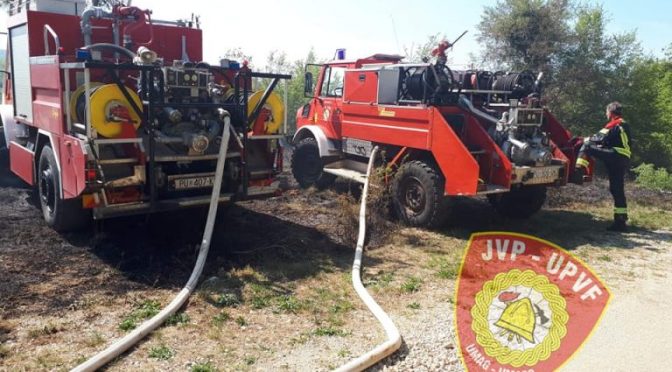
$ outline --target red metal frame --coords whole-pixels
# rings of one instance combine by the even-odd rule
[[[446,179],[445,195],[476,195],[484,183],[496,185],[503,189],[509,189],[513,182],[513,165],[485,129],[491,124],[483,122],[472,114],[456,106],[435,107],[423,104],[404,106],[378,104],[378,72],[365,65],[398,63],[400,58],[378,58],[374,56],[354,61],[334,61],[323,66],[316,85],[308,117],[304,117],[301,109],[297,114],[297,130],[306,125],[318,125],[329,139],[339,141],[345,138],[352,138],[404,148],[399,154],[416,151],[430,153]],[[564,177],[559,185],[566,184],[575,161],[576,143],[572,141],[570,133],[546,110],[544,129],[550,134],[555,162],[564,164]],[[346,67],[343,97],[325,97],[320,92],[329,67]],[[445,117],[452,115],[464,115],[464,123],[458,134]]]
[[[64,76],[60,67],[61,63],[74,61],[75,50],[81,47],[84,42],[81,30],[80,18],[76,16],[33,11],[24,11],[9,18],[9,29],[27,24],[29,45],[29,55],[32,59],[30,69],[33,100],[33,122],[17,117],[17,120],[47,134],[60,166],[63,199],[79,198],[86,187],[86,156],[82,140],[67,134],[65,110],[69,110],[68,103],[64,103]],[[201,61],[203,56],[202,43],[202,31],[198,29],[154,24],[150,32],[148,24],[143,27],[136,26],[132,23],[125,23],[120,26],[120,35],[128,32],[138,39],[142,33],[153,33],[152,41],[146,46],[168,61],[182,60],[182,38],[186,37],[186,52],[192,60]],[[10,146],[10,166],[12,171],[30,185],[34,185],[36,162],[35,153],[13,142]],[[112,43],[111,20],[93,20],[92,43]],[[49,25],[59,37],[61,46],[54,56],[45,56],[44,33],[44,25]],[[13,93],[12,80],[5,76],[5,104],[13,103]],[[233,74],[229,76],[219,76],[217,81],[221,83],[232,82]],[[73,74],[70,83],[71,90],[75,88],[77,83]],[[54,51],[53,39],[49,38],[50,50]],[[94,81],[101,76],[91,76]],[[7,64],[11,63],[8,57]]]

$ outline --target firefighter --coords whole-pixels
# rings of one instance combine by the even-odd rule
[[[589,157],[594,157],[603,162],[608,172],[610,191],[614,200],[614,223],[608,227],[608,231],[625,232],[628,217],[627,203],[624,190],[625,175],[628,169],[631,155],[631,143],[630,126],[622,119],[622,105],[618,102],[613,102],[606,106],[606,115],[609,121],[601,131],[594,135],[581,147],[576,164],[576,174],[582,177],[586,172],[590,164]]]

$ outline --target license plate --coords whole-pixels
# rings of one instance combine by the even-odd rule
[[[533,170],[534,177],[526,183],[530,184],[541,184],[552,183],[556,181],[559,177],[559,168],[543,168],[541,169],[537,169]]]
[[[344,146],[343,147],[343,151],[350,154],[365,157],[369,157],[373,149],[373,145],[370,141],[366,141],[357,139],[348,138],[344,138],[343,142]]]
[[[175,190],[185,190],[192,189],[209,188],[213,186],[214,182],[214,176],[203,176],[201,177],[183,178],[175,179],[173,185]]]

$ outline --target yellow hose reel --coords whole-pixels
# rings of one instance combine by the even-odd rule
[[[272,92],[270,95],[264,105],[264,107],[272,113],[265,125],[265,134],[275,134],[279,132],[284,120],[284,112],[285,110],[283,102],[279,94]],[[260,90],[252,94],[248,99],[248,116],[252,115],[255,108],[263,96],[264,92]]]
[[[135,111],[122,92],[116,84],[109,84],[105,85],[98,83],[91,83],[91,98],[90,96],[91,122],[92,128],[101,136],[108,138],[116,138],[123,134],[123,127],[129,120],[133,123],[134,129],[137,130],[141,123],[141,118]],[[73,120],[81,123],[85,123],[85,113],[82,100],[85,93],[85,86],[80,86],[73,94],[70,101],[70,109]],[[142,103],[136,93],[127,87],[125,87],[128,94],[135,103],[138,108],[142,109]],[[123,112],[127,113],[128,117],[121,117],[117,116],[119,108],[124,108]]]

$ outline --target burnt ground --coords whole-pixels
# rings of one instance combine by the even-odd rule
[[[164,327],[108,368],[112,370],[188,370],[196,365],[228,370],[302,369],[309,370],[334,368],[383,338],[350,288],[349,275],[352,259],[357,206],[346,184],[324,192],[296,189],[286,175],[288,190],[279,198],[241,203],[222,210],[200,288],[183,310],[186,316]],[[95,231],[60,235],[45,226],[33,192],[8,172],[4,162],[0,168],[0,370],[67,370],[127,332],[120,325],[130,318],[142,321],[137,309],[145,309],[154,302],[164,306],[187,280],[193,267],[206,215],[203,209],[144,217],[133,217],[106,221]],[[452,222],[435,232],[404,228],[379,217],[370,221],[371,236],[364,277],[378,298],[400,323],[407,343],[402,353],[384,363],[400,369],[422,366],[423,357],[408,340],[422,342],[422,335],[412,334],[419,323],[433,318],[432,311],[444,310],[451,298],[455,271],[461,253],[471,232],[493,230],[529,233],[554,242],[577,253],[618,289],[623,278],[636,279],[627,259],[649,269],[651,277],[666,277],[666,272],[646,260],[648,256],[669,250],[672,195],[629,186],[628,192],[634,206],[632,232],[623,236],[604,233],[610,213],[605,181],[598,181],[595,185],[552,191],[545,209],[529,221],[508,221],[498,216],[483,200],[455,199]],[[451,333],[437,339],[448,351],[439,368],[459,369]]]

